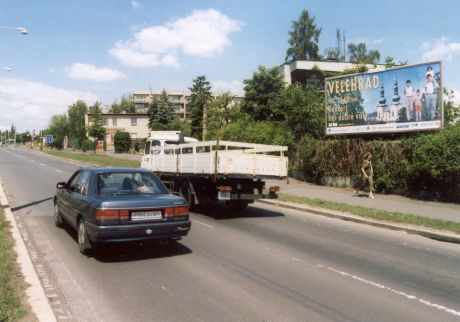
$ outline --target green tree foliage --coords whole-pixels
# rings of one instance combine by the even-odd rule
[[[286,145],[291,145],[293,142],[293,137],[290,130],[286,127],[285,123],[264,121],[256,121],[252,120],[248,117],[244,117],[227,125],[223,130],[222,139],[227,140],[263,144]]]
[[[209,137],[220,138],[222,134],[222,129],[233,121],[237,120],[241,114],[239,104],[234,102],[234,96],[230,92],[226,92],[221,94],[217,96],[210,102],[208,112],[208,127]]]
[[[103,126],[103,121],[102,110],[98,101],[94,105],[89,107],[89,111],[92,115],[92,123],[88,130],[89,136],[90,136],[99,140],[103,140],[105,136],[106,132],[106,130]]]
[[[131,138],[129,133],[127,132],[117,131],[114,137],[114,142],[115,152],[118,153],[125,153],[129,152],[131,145]]]
[[[294,138],[297,140],[307,133],[316,138],[322,137],[324,133],[324,119],[325,115],[324,96],[324,92],[314,87],[306,87],[299,85],[290,85],[283,90],[280,102],[282,103],[278,110],[283,110],[286,125],[293,134]]]
[[[280,100],[285,84],[279,67],[269,68],[263,66],[259,66],[258,70],[253,74],[252,78],[244,80],[244,85],[245,97],[242,106],[242,111],[250,115],[255,121],[282,121],[284,118],[283,112],[277,109],[280,105]]]
[[[63,146],[64,136],[68,135],[69,129],[69,124],[68,119],[66,114],[62,114],[64,115],[54,115],[51,120],[50,124],[47,130],[47,133],[53,135],[54,139],[53,146],[57,147],[57,148],[61,149]]]
[[[110,113],[135,113],[136,111],[134,100],[132,95],[127,96],[129,97],[123,96],[122,96],[119,103],[116,101],[112,104],[109,110]]]
[[[88,111],[88,107],[84,101],[79,100],[70,106],[68,110],[68,130],[69,138],[73,148],[80,148],[81,144],[86,138],[85,115]]]
[[[176,116],[173,105],[170,103],[167,92],[163,90],[158,100],[153,100],[149,107],[148,113],[149,115],[149,128],[152,130],[167,130],[172,129],[173,122]]]
[[[191,133],[193,137],[198,138],[202,137],[204,132],[203,129],[203,118],[207,116],[207,108],[212,98],[210,81],[209,83],[204,75],[196,77],[193,81],[192,87],[190,88],[191,94],[190,100],[189,107],[191,111]]]
[[[448,89],[444,88],[444,96],[448,98],[444,102],[444,122],[445,126],[450,126],[456,123],[460,117],[460,108],[459,106],[454,104],[453,99],[450,97],[454,95],[453,90],[449,91]]]
[[[318,28],[315,22],[315,17],[309,15],[308,10],[304,9],[301,14],[298,20],[292,22],[291,29],[289,32],[289,48],[287,49],[285,61],[287,62],[297,60],[317,60],[320,58],[319,51],[319,37],[321,32],[321,28]]]
[[[368,50],[365,43],[359,43],[357,44],[351,43],[348,45],[349,59],[352,63],[365,64],[377,64],[380,60],[381,56],[379,50]]]

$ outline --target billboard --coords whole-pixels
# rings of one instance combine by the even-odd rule
[[[326,113],[326,135],[406,132],[441,129],[443,125],[442,80],[441,61],[388,69],[383,71],[355,74],[326,78],[325,83]]]

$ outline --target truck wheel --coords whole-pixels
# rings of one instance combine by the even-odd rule
[[[192,193],[188,184],[183,184],[181,188],[180,192],[183,197],[187,202],[189,205],[190,209],[194,208],[195,206],[194,198]]]

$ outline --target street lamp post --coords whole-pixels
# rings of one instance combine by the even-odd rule
[[[14,30],[18,32],[23,35],[27,35],[29,32],[26,28],[22,27],[14,27],[4,26],[0,26],[0,29]]]

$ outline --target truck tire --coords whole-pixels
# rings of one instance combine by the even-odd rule
[[[187,202],[189,205],[190,209],[193,209],[195,206],[195,199],[191,190],[188,182],[184,182],[186,183],[183,183],[180,189],[180,192],[183,197]]]

